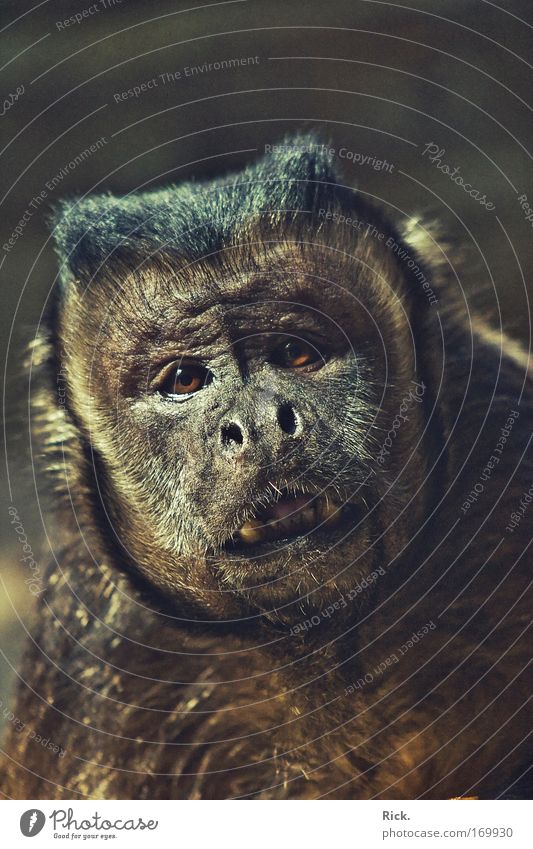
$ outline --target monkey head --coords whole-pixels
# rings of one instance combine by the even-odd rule
[[[318,609],[400,551],[426,509],[424,424],[427,401],[419,338],[413,333],[413,314],[427,307],[391,245],[401,242],[390,222],[337,176],[331,160],[318,146],[300,136],[236,175],[205,183],[189,183],[123,197],[101,196],[64,203],[55,220],[55,235],[61,262],[61,277],[50,323],[55,367],[60,367],[67,383],[66,413],[78,450],[70,493],[89,493],[126,562],[182,607],[208,620],[262,615],[289,620],[306,609]]]

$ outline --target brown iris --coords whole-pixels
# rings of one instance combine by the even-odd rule
[[[321,358],[317,351],[309,343],[302,341],[291,341],[286,343],[274,352],[273,362],[285,368],[297,369],[312,365],[318,362]]]
[[[170,374],[161,387],[161,392],[166,395],[170,395],[181,396],[193,394],[203,388],[209,381],[211,373],[206,369],[199,365],[182,363],[179,367],[175,367]]]

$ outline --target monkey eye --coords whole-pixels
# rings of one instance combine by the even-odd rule
[[[317,364],[323,360],[318,351],[310,344],[304,341],[289,341],[275,350],[271,361],[284,368],[298,369]]]
[[[159,388],[160,393],[167,397],[178,396],[187,396],[193,394],[202,389],[212,381],[212,373],[202,366],[195,364],[188,364],[182,362],[179,366],[174,365],[171,371]]]

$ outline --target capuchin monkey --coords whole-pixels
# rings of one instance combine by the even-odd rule
[[[418,223],[394,222],[344,182],[317,138],[296,136],[239,173],[204,183],[187,183],[121,197],[106,195],[65,202],[53,221],[61,278],[31,352],[33,423],[52,497],[46,530],[52,551],[13,709],[21,724],[9,723],[1,772],[5,797],[64,799],[309,799],[522,798],[530,793],[531,721],[529,543],[532,460],[531,380],[526,357],[517,344],[472,313],[445,247]]]

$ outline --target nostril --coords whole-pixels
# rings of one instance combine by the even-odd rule
[[[244,440],[242,431],[238,424],[233,422],[222,426],[221,433],[221,440],[223,445],[230,446],[231,444],[242,445]]]
[[[278,424],[283,431],[289,435],[294,435],[297,429],[298,422],[297,421],[296,415],[291,404],[287,402],[283,402],[278,409],[277,416]]]

